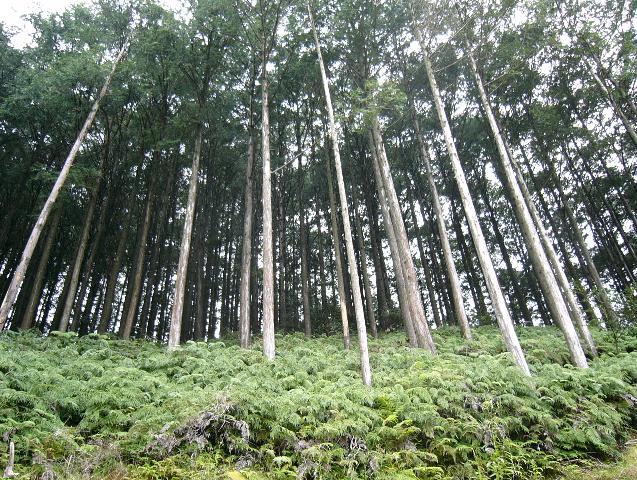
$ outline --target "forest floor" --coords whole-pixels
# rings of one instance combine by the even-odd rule
[[[621,479],[637,478],[637,448],[631,445],[637,425],[637,329],[616,335],[594,330],[600,354],[587,371],[573,368],[559,330],[552,328],[520,328],[520,339],[533,373],[531,379],[522,375],[505,349],[497,328],[476,327],[473,342],[467,346],[454,328],[433,332],[439,354],[434,358],[423,351],[409,348],[402,333],[389,333],[369,342],[374,386],[363,388],[359,377],[357,348],[345,352],[339,337],[304,338],[301,334],[277,335],[277,358],[273,364],[262,357],[257,337],[251,350],[240,349],[232,339],[207,343],[188,342],[175,353],[148,341],[123,342],[108,336],[59,334],[43,337],[31,332],[0,334],[0,436],[0,469],[7,464],[9,439],[15,443],[17,478],[126,479],[339,479],[343,478],[414,479]]]

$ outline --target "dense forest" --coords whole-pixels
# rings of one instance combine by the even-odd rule
[[[637,187],[637,4],[621,0],[430,0],[190,0],[174,11],[155,0],[92,0],[57,14],[27,16],[34,35],[25,47],[14,46],[14,32],[0,24],[0,429],[5,445],[0,457],[9,474],[54,478],[63,464],[74,466],[77,478],[96,478],[98,466],[132,463],[136,469],[112,478],[195,478],[194,457],[217,465],[200,478],[211,478],[232,464],[234,479],[271,473],[276,478],[536,478],[559,473],[563,460],[580,461],[588,455],[615,457],[637,423]],[[76,429],[67,440],[44,440],[66,428]],[[173,473],[161,472],[166,458],[176,458]],[[199,455],[170,456],[184,445]]]

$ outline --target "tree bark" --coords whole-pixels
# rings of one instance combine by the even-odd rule
[[[352,290],[359,343],[362,379],[365,385],[371,386],[372,378],[367,341],[366,327],[359,283],[355,280],[358,276],[352,236],[345,188],[338,144],[338,140],[328,81],[323,60],[319,41],[309,3],[308,4],[308,13],[314,37],[328,114],[329,126],[329,131],[333,152],[342,217],[349,268],[349,272],[352,279]]]
[[[173,305],[171,315],[171,319],[168,343],[168,350],[174,350],[179,346],[180,342],[185,292],[192,235],[196,205],[199,170],[203,138],[203,125],[199,124],[197,127],[196,139],[194,149],[186,211],[182,235],[178,265],[176,275],[176,281]]]

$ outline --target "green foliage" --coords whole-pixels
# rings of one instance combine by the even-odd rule
[[[125,342],[98,335],[55,334],[45,338],[32,333],[5,333],[0,338],[0,432],[6,432],[16,444],[18,471],[26,476],[50,470],[68,476],[102,478],[117,470],[134,479],[185,478],[213,478],[231,470],[237,478],[485,478],[543,478],[563,471],[565,462],[595,457],[614,458],[637,421],[637,335],[632,330],[618,338],[601,331],[594,332],[602,356],[585,371],[569,366],[569,357],[558,330],[551,328],[527,328],[519,333],[535,376],[526,379],[513,364],[495,327],[475,328],[475,340],[467,345],[453,328],[434,331],[440,354],[433,358],[421,350],[408,348],[402,334],[392,333],[370,342],[374,387],[370,389],[360,384],[357,351],[343,352],[338,336],[306,339],[300,334],[279,336],[280,353],[273,364],[264,360],[257,346],[246,351],[230,342],[199,343],[189,342],[173,354],[150,342]],[[149,445],[179,439],[161,454]],[[2,448],[0,462],[6,461],[6,447]],[[211,420],[205,412],[216,412]]]

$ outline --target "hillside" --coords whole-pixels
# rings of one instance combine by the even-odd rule
[[[627,331],[619,337],[593,330],[601,355],[587,370],[572,368],[560,332],[552,328],[521,328],[520,337],[534,376],[527,379],[514,364],[495,327],[475,328],[475,341],[465,346],[458,331],[447,329],[433,331],[440,355],[436,357],[409,347],[403,334],[391,333],[370,342],[374,387],[366,388],[360,382],[357,351],[343,352],[339,337],[320,337],[309,341],[298,334],[277,337],[277,360],[273,364],[263,358],[257,341],[251,350],[240,349],[234,342],[187,343],[174,353],[147,341],[119,341],[107,336],[60,334],[43,337],[34,334],[6,332],[0,338],[0,431],[15,442],[18,478],[90,478],[173,479],[214,478],[250,479],[319,478],[541,478],[558,476],[591,459],[613,460],[637,423],[637,331]],[[6,466],[8,449],[3,441],[0,464]]]

